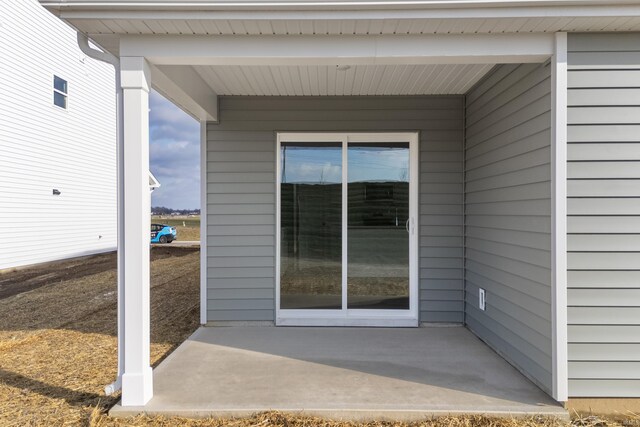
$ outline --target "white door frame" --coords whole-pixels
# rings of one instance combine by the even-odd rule
[[[417,132],[281,132],[277,133],[276,161],[276,255],[275,259],[276,295],[276,325],[283,326],[348,326],[393,327],[417,327],[419,323],[419,298],[418,271],[419,267],[418,250],[418,167],[419,155],[418,144],[419,138]],[[348,173],[347,152],[348,142],[409,142],[410,163],[409,212],[409,282],[410,310],[347,309],[347,213],[347,195]],[[342,309],[336,310],[292,309],[280,309],[280,261],[281,247],[280,243],[281,211],[281,142],[326,142],[328,141],[342,141],[342,147],[342,305]]]

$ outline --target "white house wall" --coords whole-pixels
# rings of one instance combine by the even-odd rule
[[[114,249],[116,245],[116,148],[114,72],[111,66],[86,58],[77,47],[75,31],[49,13],[34,0],[0,0],[0,80],[3,86],[0,101],[0,223],[2,227],[2,243],[0,247],[0,269],[14,267]],[[54,74],[68,81],[68,110],[53,105],[53,78]],[[53,189],[59,190],[61,195],[53,195]]]

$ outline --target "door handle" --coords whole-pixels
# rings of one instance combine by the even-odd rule
[[[410,219],[407,219],[405,226],[405,228],[408,234],[409,233],[410,233],[409,225],[410,223]]]

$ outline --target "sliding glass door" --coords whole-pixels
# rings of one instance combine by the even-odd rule
[[[342,142],[282,142],[281,148],[280,215],[280,308],[285,309],[342,309],[342,229],[341,225],[342,217]]]
[[[277,323],[283,325],[417,326],[417,241],[415,220],[417,203],[415,178],[417,174],[417,133],[346,134],[283,133],[278,135],[277,290]]]
[[[409,184],[409,142],[359,142],[348,144],[347,229],[347,309],[409,309]]]

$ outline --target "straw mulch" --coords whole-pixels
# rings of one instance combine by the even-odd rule
[[[234,419],[190,419],[175,417],[150,417],[142,416],[121,420],[106,417],[96,410],[92,415],[90,425],[94,427],[146,426],[163,427],[183,426],[188,427],[220,427],[224,426],[235,427],[400,427],[635,427],[640,425],[640,419],[636,417],[621,421],[603,419],[596,417],[576,418],[570,423],[553,418],[536,417],[524,418],[494,418],[479,416],[452,416],[433,418],[411,423],[382,421],[362,422],[338,421],[302,415],[276,412],[270,412],[255,414],[251,417]]]
[[[99,427],[134,426],[217,426],[256,427],[279,426],[287,427],[320,426],[326,427],[385,426],[482,427],[564,427],[566,423],[553,419],[538,418],[522,419],[496,419],[481,417],[443,417],[417,423],[381,422],[360,423],[332,421],[301,415],[271,412],[240,419],[194,419],[139,416],[127,419],[112,419],[105,414],[119,397],[104,397],[103,387],[114,379],[116,374],[116,272],[112,269],[89,275],[66,275],[64,280],[0,300],[0,426],[90,426]],[[194,252],[184,256],[156,257],[152,264],[152,363],[156,365],[198,327],[199,253]],[[630,417],[624,421],[601,420],[595,417],[575,418],[573,425],[583,427],[640,427],[639,417]]]
[[[37,289],[0,300],[0,381],[0,426],[73,426],[97,423],[95,408],[99,408],[98,415],[117,402],[118,397],[104,397],[103,387],[115,380],[117,365],[116,318],[116,271],[111,270],[48,284]],[[193,252],[187,255],[158,259],[152,263],[152,345],[151,349],[152,363],[156,364],[198,327],[199,264],[199,252]]]

